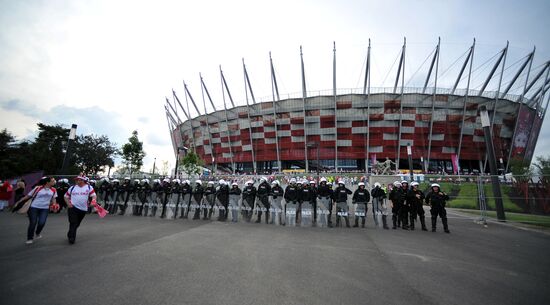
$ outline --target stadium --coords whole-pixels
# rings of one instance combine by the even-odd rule
[[[173,102],[166,98],[165,110],[175,154],[180,156],[189,150],[195,151],[209,168],[225,172],[249,173],[295,171],[351,171],[372,172],[374,164],[388,160],[397,163],[399,169],[409,169],[408,154],[412,155],[413,170],[427,172],[472,173],[485,170],[486,146],[479,113],[480,107],[485,106],[489,113],[495,153],[501,170],[507,170],[513,158],[531,162],[548,103],[544,96],[549,87],[549,62],[544,63],[536,72],[530,72],[535,51],[525,56],[513,73],[510,81],[502,85],[502,78],[508,50],[508,46],[495,55],[492,67],[480,89],[469,88],[475,41],[461,67],[454,86],[447,88],[437,86],[439,55],[439,43],[430,59],[425,85],[421,87],[405,87],[403,77],[405,45],[401,54],[394,87],[370,87],[370,44],[367,58],[363,88],[351,89],[333,88],[324,92],[307,93],[303,79],[303,92],[280,99],[276,78],[271,63],[273,99],[257,103],[252,92],[246,69],[243,62],[247,99],[245,104],[236,106],[221,72],[224,108],[217,110],[201,77],[203,94],[204,112],[199,111],[198,104],[184,82],[185,98],[180,99],[173,90]],[[512,94],[510,90],[525,73],[525,84],[520,84],[520,94]],[[497,90],[491,91],[486,90],[488,82],[497,80]],[[459,80],[468,78],[467,88],[458,88]],[[214,112],[206,113],[206,101],[212,105]],[[197,116],[190,116],[192,108],[196,110]],[[429,80],[436,85],[428,87]]]

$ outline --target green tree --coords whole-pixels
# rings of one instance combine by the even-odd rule
[[[140,142],[138,138],[138,134],[137,130],[134,130],[131,137],[127,139],[130,141],[122,146],[122,154],[123,162],[125,166],[129,171],[131,175],[134,172],[139,172],[143,164],[143,158],[147,155],[143,150],[143,142]]]
[[[548,184],[550,181],[550,156],[545,157],[543,156],[537,156],[535,164],[534,162],[534,167],[537,169],[541,179],[543,183]]]
[[[188,151],[186,155],[182,158],[180,159],[180,163],[179,170],[183,170],[188,176],[201,174],[202,170],[201,168],[204,164],[203,160],[199,157],[199,155],[192,151]]]
[[[17,156],[16,151],[16,139],[7,129],[3,129],[0,133],[0,172],[3,178],[11,177],[17,175],[16,163],[15,165],[14,162]]]
[[[105,166],[114,167],[114,157],[117,155],[118,151],[117,147],[112,143],[110,141],[108,137],[104,135],[100,136],[90,135],[78,136],[75,142],[75,162],[78,169],[87,175],[94,175],[101,171],[104,171]]]
[[[38,123],[38,135],[34,143],[31,144],[31,155],[27,156],[28,160],[34,170],[43,170],[47,174],[52,174],[57,173],[61,169],[67,146],[70,129],[62,127],[61,125],[47,125],[42,123]],[[78,173],[77,169],[71,168],[69,173]]]

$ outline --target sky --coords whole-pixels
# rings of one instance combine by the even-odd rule
[[[476,38],[471,88],[480,88],[498,54],[509,40],[510,46],[503,83],[510,80],[524,57],[536,47],[531,77],[550,59],[550,35],[550,1],[439,1],[435,0],[401,1],[330,1],[326,0],[308,1],[291,0],[269,1],[127,1],[109,0],[71,1],[0,1],[0,129],[6,128],[19,139],[32,138],[37,134],[36,122],[65,125],[78,124],[77,134],[106,135],[119,146],[125,143],[133,130],[137,130],[146,152],[144,170],[150,170],[156,157],[158,167],[163,159],[174,165],[175,159],[163,106],[173,88],[182,100],[184,80],[203,113],[199,72],[219,109],[223,107],[219,69],[222,68],[235,102],[241,105],[246,102],[242,66],[244,59],[256,99],[265,100],[271,97],[269,51],[272,56],[281,97],[301,91],[300,45],[303,49],[307,90],[312,92],[332,89],[333,44],[336,48],[338,88],[362,88],[369,38],[372,46],[372,87],[392,87],[397,69],[396,61],[406,36],[405,84],[412,87],[422,86],[428,69],[430,55],[441,37],[440,87],[451,87],[465,58],[464,54]],[[550,156],[550,125],[547,118],[543,125],[535,155]],[[525,71],[511,91],[520,94],[525,82]],[[496,90],[499,82],[495,76],[487,90]],[[465,89],[467,80],[463,78],[458,86]],[[207,104],[208,113],[214,110]]]

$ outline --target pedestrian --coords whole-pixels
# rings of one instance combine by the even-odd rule
[[[402,224],[401,228],[404,230],[409,230],[408,219],[409,221],[409,214],[411,203],[407,196],[409,189],[408,181],[404,180],[402,181],[401,182],[401,187],[398,191],[398,199],[401,203],[399,212],[399,216],[401,220]]]
[[[60,209],[56,212],[59,213],[65,208],[66,209],[67,207],[64,200],[64,196],[67,191],[70,187],[68,179],[64,178],[61,179],[60,178],[56,186],[57,193],[57,197],[56,202],[60,205]]]
[[[56,180],[52,177],[43,177],[33,189],[25,196],[18,201],[14,206],[18,206],[22,203],[28,200],[32,200],[29,208],[27,212],[29,220],[29,225],[27,231],[27,239],[26,244],[32,244],[34,240],[42,238],[41,233],[46,223],[50,207],[54,208],[59,207],[56,201],[56,197],[57,193],[55,188],[53,187],[56,183]]]
[[[65,201],[68,207],[69,230],[67,234],[69,244],[74,244],[76,239],[76,232],[86,214],[87,214],[89,205],[97,206],[95,190],[92,186],[88,184],[88,178],[81,175],[75,178],[75,184],[69,188],[65,195]]]
[[[256,223],[261,223],[262,213],[263,211],[265,214],[265,220],[267,224],[269,220],[269,210],[270,206],[269,201],[269,195],[271,192],[271,188],[265,177],[262,177],[258,186],[256,194],[258,201],[258,211]]]
[[[13,189],[9,181],[4,181],[3,183],[0,179],[0,212],[3,211],[4,207],[9,205],[8,204],[8,200],[11,198]]]
[[[202,185],[202,181],[200,180],[196,180],[195,183],[195,187],[192,192],[192,205],[191,205],[194,209],[194,215],[193,220],[197,220],[200,219],[200,214],[202,206],[203,207],[205,207],[203,201],[204,189]]]
[[[449,228],[448,230],[448,225],[445,206],[448,199],[449,201],[449,196],[445,193],[441,191],[439,184],[435,183],[431,185],[431,191],[426,195],[425,202],[430,205],[431,209],[430,211],[431,215],[432,225],[432,232],[436,232],[437,215],[441,218],[443,225],[445,233],[450,233]]]
[[[229,200],[229,183],[222,179],[219,182],[219,187],[216,192],[216,198],[221,206],[219,208],[219,212],[218,221],[226,221],[228,216]]]
[[[242,211],[243,215],[243,218],[248,222],[250,222],[253,214],[253,210],[255,202],[256,194],[256,188],[252,185],[255,183],[251,180],[250,180],[246,182],[246,186],[243,188],[242,193],[242,203],[244,207]]]
[[[319,210],[321,214],[318,216],[320,221],[321,226],[326,226],[328,221],[328,227],[332,227],[332,222],[331,218],[332,214],[332,203],[333,191],[331,187],[332,184],[327,184],[327,179],[324,177],[320,179],[320,183],[316,193],[319,204]]]
[[[285,223],[290,226],[296,226],[296,213],[297,205],[299,201],[300,191],[297,185],[297,180],[294,178],[290,178],[290,184],[286,188],[284,193],[285,205],[285,214],[286,218]]]
[[[382,216],[383,228],[388,230],[387,221],[387,213],[388,215],[387,207],[385,203],[386,193],[379,182],[376,182],[373,189],[371,191],[373,210],[373,216],[376,226],[379,226],[378,219],[378,215],[381,214]]]
[[[24,179],[20,179],[19,181],[18,179],[16,186],[14,190],[14,203],[19,201],[19,200],[25,196],[25,193],[26,183]],[[15,207],[15,204],[14,205]]]

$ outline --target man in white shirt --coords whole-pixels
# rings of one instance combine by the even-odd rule
[[[76,184],[68,189],[64,197],[68,207],[69,230],[67,234],[68,240],[71,245],[75,243],[77,229],[82,221],[87,212],[89,201],[92,205],[96,205],[96,195],[94,189],[88,183],[88,178],[82,175],[75,178],[75,182]]]

